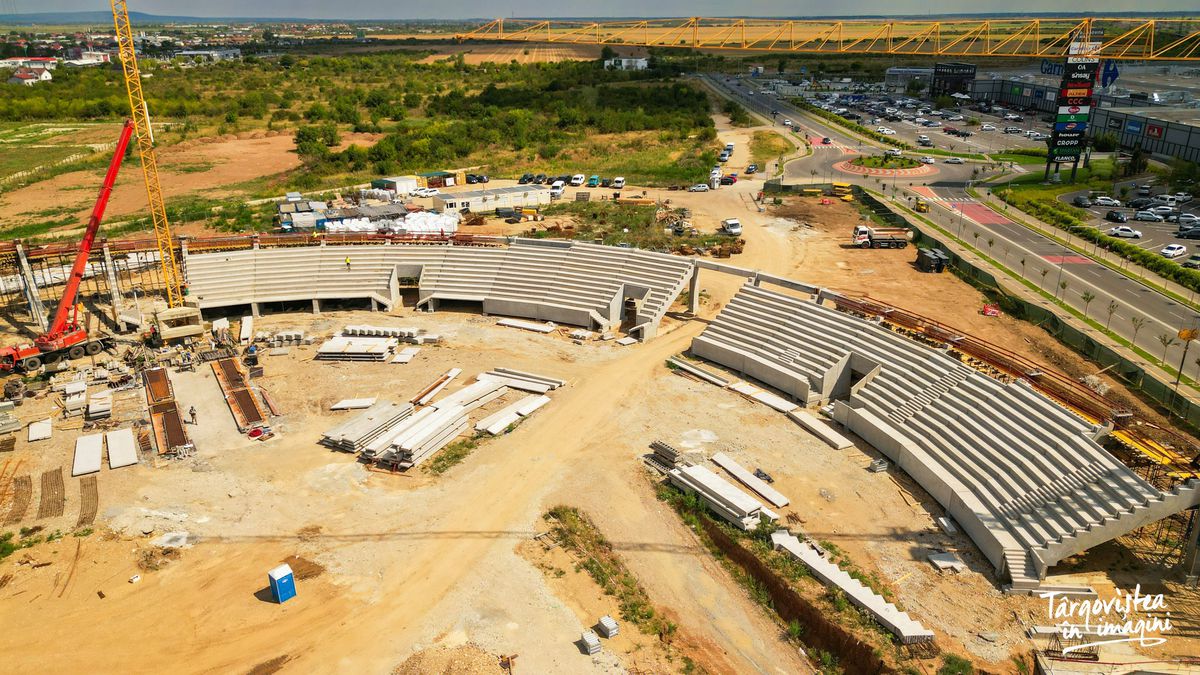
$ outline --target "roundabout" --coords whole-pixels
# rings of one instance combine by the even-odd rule
[[[864,165],[858,162],[863,159],[879,159],[877,158],[858,158],[858,159],[839,162],[834,164],[832,168],[843,173],[865,176],[894,177],[923,177],[935,175],[940,172],[936,166],[927,164],[917,164],[917,166],[903,167],[875,166]],[[906,159],[910,162],[916,161],[906,158],[898,159]]]

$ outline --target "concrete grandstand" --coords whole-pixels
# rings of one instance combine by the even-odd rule
[[[1200,483],[1190,481],[1161,492],[1111,455],[1098,442],[1110,429],[1083,419],[1018,380],[1005,384],[936,349],[916,342],[871,322],[810,300],[801,299],[747,284],[692,345],[693,354],[746,374],[811,406],[833,402],[833,416],[904,469],[955,518],[1014,591],[1038,589],[1049,568],[1067,557],[1200,503]]]

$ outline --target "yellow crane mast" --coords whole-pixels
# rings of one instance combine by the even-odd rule
[[[137,147],[141,163],[155,237],[160,257],[161,271],[166,289],[167,307],[176,308],[183,306],[182,275],[175,256],[174,243],[159,180],[153,133],[150,122],[148,109],[144,96],[126,0],[110,0],[121,62],[137,140]]]

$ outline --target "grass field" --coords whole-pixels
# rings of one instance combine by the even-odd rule
[[[768,162],[773,161],[793,150],[795,146],[785,138],[773,131],[755,131],[750,142],[751,161],[764,168]]]

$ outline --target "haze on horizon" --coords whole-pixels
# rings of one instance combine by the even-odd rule
[[[662,0],[653,4],[651,13],[643,0],[607,0],[603,2],[564,0],[554,4],[533,0],[511,0],[507,2],[486,2],[482,0],[456,0],[444,3],[421,3],[378,0],[359,0],[343,3],[332,3],[315,0],[264,0],[251,4],[238,0],[212,0],[202,3],[180,0],[138,0],[130,3],[130,10],[149,14],[206,17],[290,17],[320,19],[371,19],[388,20],[517,17],[607,17],[772,16],[805,17],[871,15],[935,15],[971,13],[1059,13],[1067,17],[1085,11],[1099,16],[1107,12],[1174,12],[1196,10],[1195,0],[1152,0],[1135,3],[1125,0],[1094,0],[1082,9],[1077,0],[989,0],[955,3],[920,0],[864,0],[848,6],[835,6],[810,0],[762,0],[734,3],[716,0]],[[102,11],[109,9],[107,2],[95,0],[47,0],[35,3],[23,0],[0,3],[0,9],[22,13]]]

